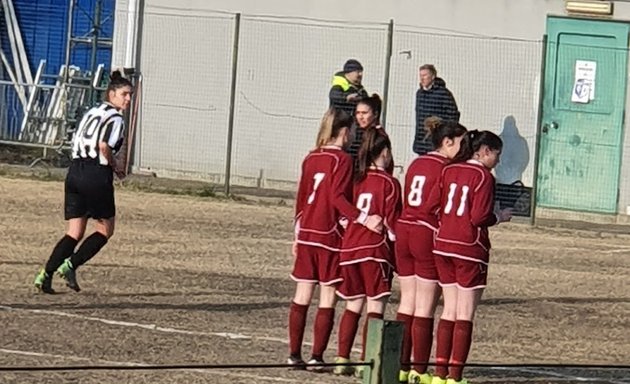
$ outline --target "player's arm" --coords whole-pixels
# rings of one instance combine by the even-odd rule
[[[332,188],[331,189],[333,205],[342,216],[347,218],[350,220],[363,224],[367,218],[367,214],[363,213],[354,205],[349,200],[349,196],[351,196],[352,186],[352,165],[349,157],[344,157],[340,162],[333,176]]]
[[[498,223],[499,219],[494,212],[494,181],[493,177],[485,177],[481,182],[475,193],[471,208],[471,223],[477,227],[486,227],[494,225]]]
[[[105,131],[99,144],[99,149],[108,162],[112,167],[119,178],[125,177],[125,164],[114,157],[114,151],[119,150],[122,145],[124,130],[124,124],[121,116],[112,119],[105,127]]]
[[[384,223],[387,229],[389,239],[392,241],[395,241],[395,224],[400,216],[402,209],[402,195],[400,183],[396,180],[392,178],[392,187],[385,199],[385,221]]]
[[[309,188],[306,177],[304,177],[305,173],[304,161],[302,167],[300,180],[298,186],[298,190],[296,198],[295,212],[294,219],[294,224],[298,224],[299,220],[302,215],[304,207],[307,197],[309,193]]]

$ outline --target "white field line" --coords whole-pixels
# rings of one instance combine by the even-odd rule
[[[144,329],[159,332],[175,334],[181,334],[197,336],[222,337],[222,338],[258,341],[264,341],[285,344],[289,344],[287,339],[265,336],[251,336],[238,333],[220,332],[210,332],[194,331],[168,327],[162,327],[155,324],[146,324],[131,322],[114,320],[82,315],[59,311],[15,308],[10,306],[0,305],[0,310],[50,315],[103,323],[109,325]],[[544,375],[566,379],[570,381],[589,382],[605,382],[611,384],[630,384],[626,381],[604,380],[600,378],[589,378],[563,374],[558,372],[542,370],[521,368],[490,368],[494,370],[505,370],[514,372],[529,373],[540,375]],[[356,352],[361,352],[360,348],[352,348]],[[313,343],[306,342],[303,344],[311,346]]]
[[[175,334],[180,334],[197,336],[220,337],[235,340],[244,340],[263,341],[279,343],[288,345],[288,340],[280,338],[265,336],[251,336],[238,333],[222,332],[211,332],[195,331],[169,327],[164,327],[153,324],[147,324],[132,322],[114,320],[82,315],[59,311],[34,309],[15,308],[10,306],[0,305],[0,310],[19,312],[25,312],[46,315],[50,315],[71,318],[75,318],[80,320],[98,322],[109,325],[144,329],[159,332]],[[304,345],[312,346],[312,342],[304,342]],[[356,352],[361,352],[361,348],[352,348]]]
[[[0,353],[34,357],[50,358],[74,361],[87,362],[91,363],[96,362],[102,364],[122,366],[128,366],[147,367],[147,370],[151,370],[152,364],[132,362],[123,362],[98,359],[93,359],[68,355],[61,355],[19,350],[0,348]],[[259,381],[262,380],[275,382],[292,383],[301,383],[302,380],[287,379],[278,377],[271,377],[252,374],[227,372],[219,370],[188,369],[182,371],[225,376],[230,377],[251,379]]]

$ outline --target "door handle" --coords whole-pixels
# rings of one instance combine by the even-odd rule
[[[547,134],[550,129],[558,129],[558,124],[555,122],[554,121],[547,123],[543,124],[542,128],[542,132]]]

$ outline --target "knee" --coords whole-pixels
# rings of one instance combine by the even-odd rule
[[[319,308],[334,308],[336,304],[337,300],[336,293],[336,288],[333,286],[320,286],[320,293]]]

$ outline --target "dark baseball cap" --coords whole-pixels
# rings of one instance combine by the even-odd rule
[[[348,60],[347,60],[343,67],[343,71],[344,73],[348,73],[356,71],[363,71],[363,67],[360,62],[354,59],[350,59]]]

